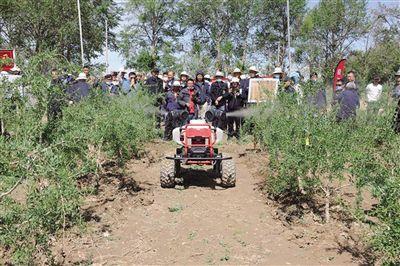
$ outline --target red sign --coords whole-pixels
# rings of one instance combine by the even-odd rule
[[[12,59],[12,62],[10,64],[6,65],[1,65],[1,71],[10,71],[14,66],[14,59],[15,57],[14,50],[0,50],[0,58],[1,60]]]
[[[335,69],[333,81],[333,90],[335,93],[336,89],[336,85],[337,81],[343,79],[345,75],[345,67],[346,59],[341,59],[343,60],[340,60],[336,68]]]

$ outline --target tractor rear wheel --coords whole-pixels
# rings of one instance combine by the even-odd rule
[[[160,172],[160,179],[161,187],[164,188],[174,188],[175,186],[175,182],[176,172],[175,167],[176,165],[174,161],[172,160],[165,160],[162,164]]]
[[[221,186],[226,187],[234,187],[236,183],[236,169],[235,164],[233,160],[223,160],[221,163]]]

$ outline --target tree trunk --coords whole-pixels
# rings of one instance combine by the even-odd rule
[[[302,181],[302,177],[300,176],[298,176],[297,179],[298,183],[298,187],[299,191],[302,195],[305,195],[306,193],[304,189]]]
[[[222,70],[221,52],[221,41],[219,37],[216,44],[217,55],[216,56],[216,66],[217,70]]]
[[[330,195],[331,197],[330,189],[331,188],[327,187],[324,189],[325,195],[325,222],[328,223],[330,222]]]
[[[246,40],[243,45],[243,52],[241,60],[242,60],[242,65],[246,65],[247,53],[247,49],[248,45]]]

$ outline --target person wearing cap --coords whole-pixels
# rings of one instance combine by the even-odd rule
[[[281,81],[282,81],[283,77],[283,73],[284,74],[282,70],[282,68],[278,67],[276,67],[273,72],[273,78],[278,80]]]
[[[208,106],[211,102],[209,93],[210,91],[210,84],[206,83],[204,79],[204,72],[202,71],[197,71],[195,79],[195,86],[198,91],[199,91],[201,99],[202,104],[199,107],[199,116],[203,118],[207,110]]]
[[[248,97],[248,94],[250,82],[250,79],[258,78],[258,70],[255,66],[251,66],[249,69],[249,76],[246,80],[245,78],[241,84],[242,94],[245,99],[249,98]]]
[[[227,122],[228,138],[234,137],[239,138],[240,130],[242,124],[242,120],[240,116],[235,115],[234,112],[241,110],[245,106],[246,100],[240,92],[240,81],[238,77],[233,77],[231,81],[230,86],[229,92],[226,96],[227,102],[226,106],[227,110]]]
[[[54,86],[60,86],[62,85],[62,81],[61,79],[57,68],[53,68],[51,71],[51,85]]]
[[[97,83],[97,79],[93,76],[91,75],[90,70],[90,66],[86,65],[83,68],[83,74],[84,72],[87,78],[87,82],[91,87],[95,87]]]
[[[118,95],[118,87],[113,83],[113,79],[112,74],[106,74],[104,77],[104,79],[101,84],[100,86],[101,90],[104,94],[114,95]]]
[[[378,83],[380,83],[380,78],[378,75],[374,75],[373,79],[371,83],[367,85],[366,90],[366,95],[367,109],[368,113],[377,113],[379,110],[379,102],[383,89],[382,85]]]
[[[211,105],[215,108],[221,111],[226,112],[225,106],[226,104],[226,97],[229,92],[228,90],[228,86],[223,80],[224,75],[221,71],[217,71],[215,75],[215,79],[216,79],[214,83],[212,83],[210,90],[210,95]],[[225,129],[226,125],[225,126],[225,121],[213,121],[213,126],[216,126],[222,129]]]
[[[168,91],[172,90],[173,84],[175,80],[175,72],[171,70],[170,69],[167,73],[167,75],[166,84],[164,89],[166,90],[164,91]]]
[[[115,71],[111,72],[111,73],[113,88],[114,93],[111,94],[115,95],[119,95],[121,90],[121,86],[119,78],[119,76],[118,72]]]
[[[246,88],[246,84],[247,86],[247,88],[249,84],[247,84],[249,82],[245,79],[242,79],[242,72],[239,68],[235,68],[233,72],[233,77],[235,77],[239,79],[240,89],[241,94],[244,91],[243,88]],[[248,88],[246,89],[248,90]]]
[[[181,72],[180,77],[180,81],[182,88],[185,88],[187,84],[187,82],[189,78],[189,76],[187,72],[186,71],[182,71],[184,72]]]
[[[235,68],[232,73],[233,75],[233,77],[235,77],[239,79],[240,81],[242,72],[239,68]]]
[[[294,87],[294,81],[293,79],[289,77],[285,77],[282,85],[279,87],[278,92],[278,97],[282,104],[291,105],[296,104],[298,103],[297,99],[297,95],[296,91]]]
[[[125,95],[129,94],[129,93],[131,90],[130,82],[125,76],[127,71],[123,68],[121,68],[119,72],[118,81],[119,79],[119,87],[121,88],[121,92]]]
[[[358,89],[355,80],[355,71],[349,71],[347,75],[347,79],[348,81],[343,90],[337,97],[337,101],[339,105],[339,109],[336,116],[337,122],[344,121],[350,119],[354,119],[356,116],[356,109],[360,107],[359,94]]]
[[[189,115],[188,119],[186,122],[190,121],[192,119],[196,119],[198,115],[198,105],[202,104],[201,99],[200,93],[199,92],[196,88],[194,84],[194,80],[190,78],[187,81],[186,87],[182,89],[181,90],[178,97],[178,102],[182,109],[186,109],[188,111]]]
[[[74,83],[66,89],[66,93],[67,97],[70,102],[70,104],[79,102],[83,99],[89,96],[90,92],[90,85],[86,82],[87,78],[85,74],[83,72],[78,75],[78,76],[75,83]]]
[[[211,79],[210,75],[206,74],[204,77],[205,82],[211,87]]]
[[[326,95],[326,91],[321,81],[320,83],[318,79],[318,75],[315,71],[310,76],[310,78],[308,82],[306,82],[305,86],[305,90],[304,92],[306,100],[309,105],[314,107],[318,109],[319,110],[323,110],[325,109],[327,104]]]
[[[171,140],[172,138],[172,132],[175,127],[179,126],[181,121],[176,121],[176,117],[172,115],[172,112],[177,111],[182,109],[181,105],[178,103],[178,99],[181,89],[181,85],[179,81],[175,80],[172,85],[170,90],[166,93],[165,100],[165,104],[164,108],[167,113],[166,117],[165,118],[165,123],[164,140]]]
[[[135,72],[131,71],[132,72],[129,72],[128,76],[130,84],[130,90],[132,91],[136,90],[137,82],[137,76]]]
[[[158,68],[154,68],[151,72],[151,76],[147,78],[146,82],[145,80],[145,85],[148,90],[149,93],[155,95],[155,94],[159,94],[163,92],[163,80],[158,77],[159,73],[160,72]]]

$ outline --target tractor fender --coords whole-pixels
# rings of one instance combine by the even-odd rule
[[[173,129],[172,136],[173,137],[173,141],[174,141],[180,145],[184,145],[183,144],[181,141],[181,130],[178,126],[177,128]]]
[[[223,132],[223,130],[219,128],[216,128],[216,139],[215,144],[216,144],[222,141],[223,139],[223,135],[224,137]]]

